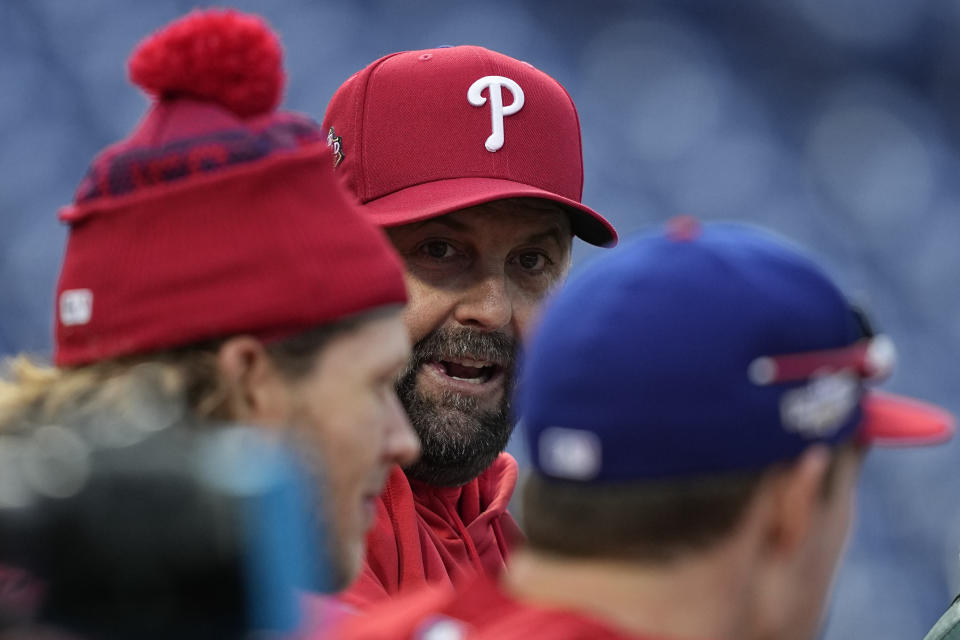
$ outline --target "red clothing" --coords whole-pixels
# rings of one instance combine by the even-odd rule
[[[642,640],[654,640],[619,630],[601,621],[570,610],[535,606],[518,601],[505,593],[492,581],[486,578],[479,578],[458,592],[441,587],[423,589],[380,604],[362,615],[348,619],[328,637],[340,640],[430,640],[435,637],[450,640]]]
[[[394,469],[377,504],[377,520],[367,539],[367,556],[361,575],[341,596],[344,602],[362,609],[396,594],[400,591],[429,584],[458,585],[480,574],[495,577],[501,572],[510,549],[523,538],[518,526],[506,510],[518,478],[517,462],[504,452],[478,477],[460,488],[438,487],[408,479],[400,468]]]

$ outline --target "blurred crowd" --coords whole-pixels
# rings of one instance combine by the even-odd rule
[[[957,411],[955,363],[960,352],[958,285],[960,259],[952,246],[960,231],[953,172],[958,166],[960,52],[953,36],[960,21],[960,4],[946,0],[915,2],[801,0],[723,4],[694,0],[643,3],[601,2],[365,3],[292,2],[268,7],[244,1],[232,5],[262,14],[282,37],[287,80],[281,104],[322,124],[297,142],[333,142],[344,126],[328,135],[327,104],[349,76],[390,52],[466,44],[479,45],[530,63],[561,83],[576,105],[582,142],[583,193],[569,197],[601,213],[624,238],[680,214],[761,224],[795,242],[822,264],[856,305],[865,307],[899,347],[899,363],[886,386]],[[156,2],[136,8],[108,0],[82,3],[9,1],[0,6],[0,129],[5,143],[0,151],[0,213],[6,232],[0,235],[0,354],[32,353],[40,361],[55,358],[53,317],[63,318],[63,300],[54,295],[64,260],[69,218],[58,222],[57,209],[83,195],[84,172],[96,154],[141,126],[151,99],[129,85],[126,58],[144,36],[193,8],[188,3]],[[954,506],[953,444],[896,455],[880,450],[865,459],[849,553],[838,573],[823,638],[920,638],[960,588],[960,512]],[[572,244],[571,272],[604,253],[595,230],[571,229],[584,240]],[[527,444],[517,437],[508,444],[522,472],[539,463]],[[394,152],[427,155],[437,140],[424,139]],[[508,345],[472,345],[493,364]],[[0,460],[23,456],[25,444],[0,447]],[[343,314],[328,308],[326,317],[298,318],[301,329]],[[67,366],[123,353],[78,354]],[[463,336],[450,334],[427,346],[438,352]],[[514,533],[505,525],[493,537],[501,549]],[[399,464],[413,455],[400,446],[386,457]],[[125,262],[113,247],[93,249]],[[83,297],[67,296],[83,315]],[[402,238],[391,237],[407,263]],[[401,303],[386,292],[377,302]],[[504,107],[512,91],[502,89]]]

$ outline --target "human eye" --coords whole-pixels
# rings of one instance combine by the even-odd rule
[[[441,240],[432,239],[424,242],[417,247],[417,253],[428,258],[439,261],[451,259],[458,253],[456,249],[451,243]]]
[[[553,262],[547,254],[538,250],[530,250],[519,252],[513,259],[514,263],[524,271],[533,274],[538,274],[546,270]]]

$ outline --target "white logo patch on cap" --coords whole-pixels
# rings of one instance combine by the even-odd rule
[[[485,148],[491,152],[495,152],[504,146],[504,117],[517,113],[524,106],[524,94],[522,89],[514,80],[501,76],[485,76],[475,81],[469,88],[467,95],[469,103],[476,107],[483,106],[488,100],[481,95],[483,89],[488,89],[489,100],[491,108],[492,132],[485,142]],[[505,86],[512,94],[513,100],[509,106],[503,106],[502,90]]]
[[[92,316],[93,294],[91,290],[87,289],[75,289],[73,290],[66,290],[61,293],[59,300],[59,313],[61,323],[65,326],[85,325],[90,322]]]
[[[785,393],[781,399],[781,419],[786,428],[808,438],[820,438],[830,436],[841,427],[855,407],[858,400],[858,384],[856,378],[848,373],[834,373],[813,378],[804,386]]]
[[[597,435],[589,431],[559,427],[549,427],[539,435],[539,459],[541,468],[551,476],[579,480],[588,480],[598,475],[602,465],[602,444]]]

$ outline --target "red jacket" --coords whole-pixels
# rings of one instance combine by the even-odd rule
[[[445,587],[425,588],[371,608],[365,615],[349,617],[328,636],[340,640],[424,640],[441,637],[450,640],[636,640],[654,640],[649,637],[637,636],[571,610],[536,606],[518,601],[504,592],[491,580],[481,577],[458,592]]]
[[[479,574],[494,577],[499,574],[512,547],[522,539],[522,533],[506,509],[517,482],[518,472],[517,462],[504,452],[480,476],[463,486],[454,488],[432,486],[415,480],[409,480],[400,468],[394,469],[377,504],[377,521],[367,538],[367,558],[360,577],[340,596],[344,602],[361,609],[405,590],[427,584],[458,585],[470,580]]]

